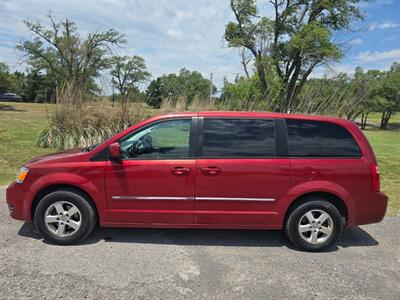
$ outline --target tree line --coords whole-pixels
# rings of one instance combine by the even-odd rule
[[[28,67],[26,72],[10,72],[4,63],[0,64],[0,92],[17,92],[27,101],[51,101],[57,88],[64,82],[73,82],[88,93],[101,94],[101,81],[110,77],[113,90],[112,99],[116,101],[140,101],[157,108],[165,98],[185,97],[189,103],[196,97],[203,99],[213,99],[221,106],[233,109],[258,109],[285,112],[302,112],[340,115],[350,119],[361,118],[364,127],[370,111],[382,112],[381,128],[386,128],[391,117],[399,108],[399,63],[394,63],[388,71],[371,70],[365,71],[359,66],[352,75],[342,74],[328,78],[309,78],[316,68],[338,61],[345,55],[342,46],[332,37],[335,33],[351,29],[351,23],[364,17],[358,5],[363,0],[272,0],[268,2],[274,13],[272,18],[263,16],[259,9],[264,3],[259,4],[254,0],[231,0],[229,5],[235,20],[225,25],[224,40],[226,45],[238,52],[243,68],[243,75],[238,75],[233,82],[225,80],[220,94],[209,79],[204,78],[201,73],[183,68],[177,73],[165,74],[150,81],[151,75],[143,58],[139,56],[116,56],[114,51],[126,45],[125,35],[113,29],[90,33],[84,38],[80,35],[76,24],[68,18],[59,22],[49,15],[47,25],[29,19],[23,22],[34,37],[18,43],[17,48],[25,57]],[[143,82],[148,86],[144,91],[139,88]]]

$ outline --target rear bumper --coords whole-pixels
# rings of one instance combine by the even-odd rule
[[[10,214],[11,217],[17,220],[26,221],[31,221],[31,216],[30,211],[27,206],[28,200],[27,198],[28,194],[22,189],[21,185],[14,182],[7,187],[6,194],[6,201],[9,208]]]
[[[356,208],[355,220],[354,224],[349,225],[361,225],[375,223],[382,221],[386,213],[388,201],[388,197],[382,192],[373,192],[375,193],[370,193],[368,197],[358,204]]]

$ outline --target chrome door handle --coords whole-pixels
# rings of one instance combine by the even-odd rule
[[[208,175],[216,175],[220,173],[221,173],[221,169],[219,167],[213,166],[209,166],[211,167],[207,167],[201,168],[201,172]]]
[[[177,167],[172,168],[171,171],[173,174],[178,175],[185,175],[191,172],[191,169],[190,168],[182,167],[177,166]]]

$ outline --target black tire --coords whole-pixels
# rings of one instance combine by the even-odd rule
[[[42,198],[38,204],[34,213],[34,223],[39,232],[42,234],[45,239],[55,244],[66,245],[75,244],[85,239],[93,230],[96,224],[96,214],[93,208],[85,197],[74,191],[60,190],[51,193]],[[47,228],[45,220],[45,215],[48,208],[53,204],[60,201],[64,201],[72,204],[79,208],[81,225],[72,235],[63,237],[58,236]]]
[[[303,203],[300,204],[291,209],[287,218],[285,226],[285,231],[288,238],[294,245],[303,250],[316,252],[327,250],[335,244],[342,230],[342,225],[341,216],[337,208],[332,204],[320,198],[312,198]],[[319,211],[327,213],[331,219],[333,227],[330,235],[326,240],[316,244],[306,241],[307,234],[311,235],[313,230],[309,230],[310,233],[303,233],[304,239],[301,235],[299,226],[301,221],[304,221],[305,214],[310,211],[318,215]],[[316,232],[316,234],[323,236],[323,233]],[[306,216],[306,221],[309,221]],[[318,227],[318,224],[314,225]],[[307,225],[311,227],[312,225]]]

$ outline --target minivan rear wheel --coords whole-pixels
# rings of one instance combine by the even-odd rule
[[[336,243],[342,229],[341,216],[337,208],[332,204],[321,199],[310,199],[310,200],[293,208],[290,212],[285,225],[286,234],[291,242],[299,248],[309,251],[322,251],[328,249]]]
[[[84,197],[71,191],[60,190],[51,193],[42,198],[36,208],[34,215],[34,222],[38,230],[43,236],[47,240],[53,243],[63,245],[74,244],[86,238],[94,229],[96,222],[96,215],[93,208]]]

